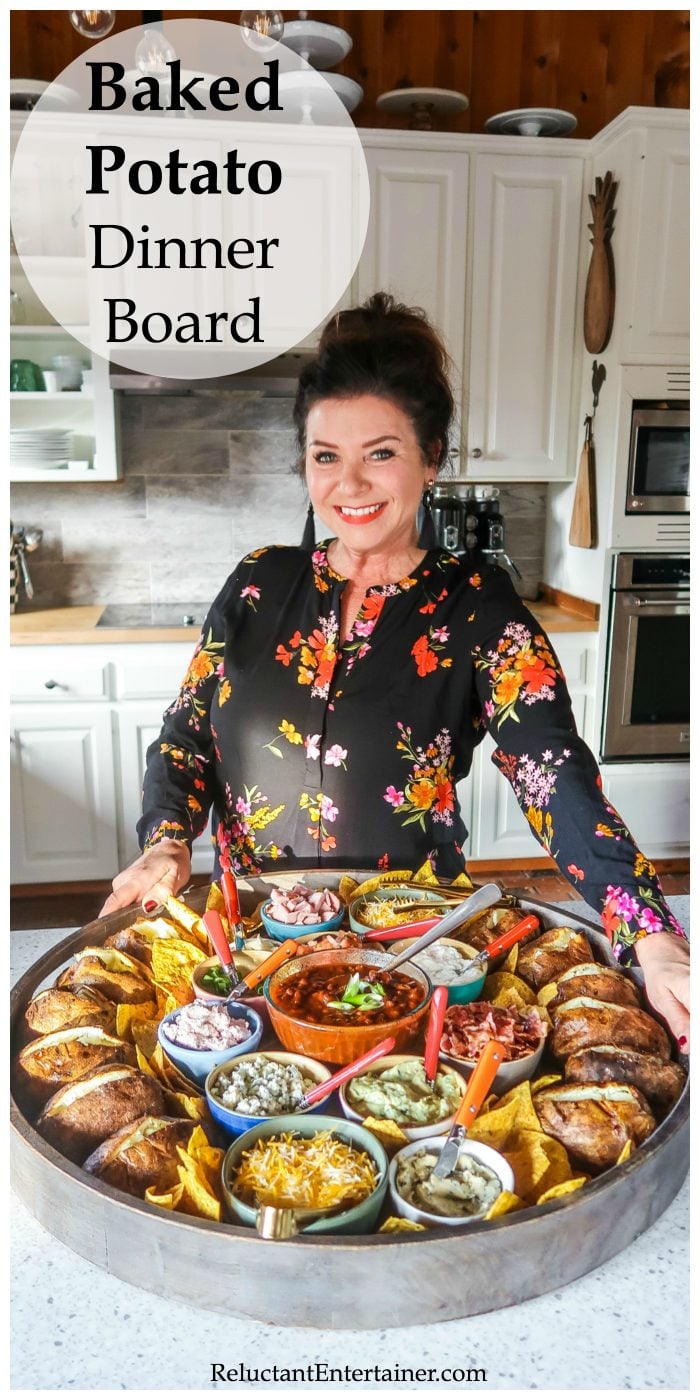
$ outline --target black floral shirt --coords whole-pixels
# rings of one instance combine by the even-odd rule
[[[311,555],[293,547],[262,548],[247,556],[230,576],[205,619],[201,637],[178,696],[165,714],[162,733],[148,751],[140,838],[144,850],[166,836],[189,843],[206,828],[210,810],[218,857],[242,875],[280,868],[318,866],[416,869],[429,859],[436,874],[453,877],[465,870],[462,849],[467,835],[454,787],[469,772],[475,747],[489,730],[498,745],[493,756],[539,841],[601,917],[617,957],[629,962],[635,938],[666,927],[682,933],[664,901],[652,864],[638,851],[627,828],[603,794],[596,760],[577,734],[566,685],[553,647],[500,568],[479,569],[440,549],[430,550],[414,573],[397,583],[369,587],[346,641],[340,636],[340,601],[345,582],[328,564],[326,541]]]

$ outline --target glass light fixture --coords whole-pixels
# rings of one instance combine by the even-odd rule
[[[177,57],[175,50],[160,30],[147,28],[144,32],[135,49],[135,62],[138,69],[143,75],[163,75],[167,73],[167,63],[175,61]]]
[[[279,42],[284,30],[284,20],[281,12],[277,10],[247,10],[240,13],[240,25],[245,40],[253,49],[262,50],[268,49]]]
[[[84,37],[95,40],[105,37],[113,28],[116,16],[113,10],[71,10],[70,15],[70,21],[75,30]]]

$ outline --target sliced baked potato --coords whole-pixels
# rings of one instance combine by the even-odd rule
[[[84,1025],[99,1026],[110,1033],[114,1033],[116,1022],[116,1009],[114,1004],[94,988],[78,986],[72,989],[53,987],[40,992],[28,1005],[24,1018],[26,1027],[33,1035],[44,1036],[56,1031]]]
[[[663,1060],[670,1060],[671,1045],[668,1035],[655,1017],[638,1007],[624,1007],[606,1002],[600,1002],[588,997],[576,997],[550,1010],[553,1026],[550,1038],[550,1049],[557,1058],[564,1059],[580,1050],[596,1045],[607,1044],[620,1048],[627,1048],[656,1055]]]
[[[104,1141],[84,1162],[84,1169],[101,1180],[142,1199],[149,1185],[161,1193],[177,1183],[179,1161],[177,1145],[186,1146],[195,1125],[192,1120],[150,1115],[142,1117],[124,1127]]]
[[[632,979],[621,972],[595,962],[578,964],[566,970],[557,980],[557,994],[548,1004],[549,1010],[575,997],[582,996],[623,1006],[641,1006],[640,995]]]
[[[547,930],[518,951],[517,974],[537,991],[547,983],[555,981],[567,970],[581,964],[589,964],[594,961],[591,947],[585,935],[567,927]]]
[[[152,962],[152,941],[137,932],[135,928],[129,927],[109,936],[105,941],[104,948],[114,948],[126,954],[136,961],[145,964],[149,969]]]
[[[17,1060],[17,1087],[21,1094],[35,1105],[43,1104],[62,1086],[105,1064],[116,1063],[136,1064],[135,1048],[97,1025],[63,1028],[31,1041],[20,1053]]]
[[[71,966],[64,971],[57,980],[57,987],[72,989],[80,985],[95,988],[112,1001],[123,1003],[135,1003],[151,1000],[153,996],[153,984],[148,969],[141,963],[118,949],[109,947],[87,947],[80,952]]]
[[[544,1132],[561,1143],[570,1155],[587,1168],[602,1171],[614,1165],[627,1141],[636,1149],[653,1132],[656,1124],[649,1105],[640,1091],[630,1084],[612,1082],[608,1084],[567,1084],[551,1086],[533,1095],[533,1104]]]
[[[525,913],[522,909],[497,906],[466,921],[452,937],[466,942],[477,951],[481,951],[486,945],[513,927],[525,917]],[[521,948],[529,941],[527,937],[522,941]],[[497,966],[497,960],[494,960],[492,966]],[[535,938],[534,934],[529,937]]]
[[[579,1051],[567,1057],[564,1067],[565,1080],[576,1083],[585,1082],[607,1083],[612,1082],[632,1084],[644,1095],[659,1120],[666,1116],[682,1093],[687,1076],[681,1066],[652,1054],[612,1045],[600,1044]]]
[[[112,1065],[101,1067],[64,1086],[49,1099],[37,1121],[37,1129],[54,1147],[75,1163],[81,1163],[106,1139],[128,1124],[145,1115],[163,1115],[165,1106],[163,1091],[155,1078],[127,1065]]]

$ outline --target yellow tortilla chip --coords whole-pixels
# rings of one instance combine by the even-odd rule
[[[133,1024],[153,1020],[157,1015],[158,1010],[157,1003],[153,1002],[129,1004],[118,1004],[116,1012],[116,1033],[119,1038],[134,1043]]]
[[[522,1200],[519,1196],[509,1191],[502,1191],[485,1214],[484,1219],[489,1220],[497,1218],[505,1214],[522,1209],[526,1206],[526,1202]]]
[[[510,1135],[522,1129],[541,1132],[539,1120],[533,1106],[529,1081],[525,1081],[509,1091],[502,1097],[486,1112],[482,1109],[475,1122],[468,1131],[468,1136],[485,1143],[500,1151],[507,1143]]]
[[[438,878],[434,873],[429,860],[426,860],[422,866],[409,878],[412,882],[432,886],[439,884]]]
[[[149,1018],[144,1020],[134,1019],[131,1024],[131,1034],[133,1042],[143,1053],[149,1059],[154,1055],[157,1045],[158,1020]]]
[[[157,940],[153,946],[153,961],[152,966],[153,976],[159,990],[166,996],[171,995],[176,998],[176,1004],[181,1005],[194,999],[191,984],[191,975],[195,967],[206,958],[207,954],[184,939],[174,938],[166,940]]]
[[[343,902],[348,903],[353,898],[358,887],[358,882],[349,876],[345,875],[341,877],[338,888],[338,895]]]
[[[551,982],[542,987],[537,994],[537,1002],[542,1006],[547,1007],[556,995],[558,990],[556,982]]]
[[[203,947],[208,947],[208,937],[200,916],[186,904],[172,895],[167,895],[164,900],[164,904],[172,918],[192,937]]]
[[[509,951],[502,965],[501,971],[509,973],[515,973],[517,967],[519,951],[519,944],[515,944]]]
[[[474,886],[472,880],[466,872],[462,872],[454,880],[451,887],[462,888],[470,890],[474,890]]]
[[[482,994],[482,999],[500,1005],[508,1005],[507,1000],[495,1000],[503,994],[510,995],[515,1001],[518,1006],[526,1005],[531,1006],[536,1004],[535,992],[520,978],[509,972],[503,971],[498,971],[487,975]]]
[[[216,882],[212,882],[208,893],[205,907],[206,911],[213,910],[221,914],[225,914],[225,904],[222,892],[219,886]]]
[[[541,1075],[537,1080],[531,1083],[531,1092],[534,1094],[551,1085],[562,1081],[563,1075],[559,1073]]]
[[[426,1227],[418,1222],[414,1222],[404,1218],[393,1216],[389,1216],[379,1228],[378,1233],[385,1233],[416,1232],[423,1232]]]
[[[144,1200],[148,1203],[158,1206],[164,1209],[175,1210],[179,1210],[184,1188],[182,1184],[178,1183],[167,1191],[162,1193],[158,1194],[153,1187],[148,1187],[145,1193]]]
[[[366,880],[357,886],[353,893],[353,899],[372,892],[384,885],[401,884],[414,879],[412,872],[408,870],[383,872]]]
[[[210,1121],[209,1109],[206,1098],[182,1091],[166,1090],[167,1099],[174,1116],[182,1118],[187,1117],[196,1122]]]
[[[188,1156],[194,1160],[213,1181],[218,1181],[224,1154],[222,1149],[212,1146],[201,1126],[197,1126],[193,1131],[189,1140],[186,1151]],[[177,1151],[183,1152],[180,1146]]]
[[[562,1145],[540,1131],[536,1132],[521,1130],[513,1139],[511,1148],[504,1150],[504,1155],[514,1171],[516,1192],[529,1204],[535,1204],[542,1194],[570,1179],[573,1175],[567,1153]]]
[[[616,1163],[617,1167],[627,1161],[631,1156],[634,1150],[631,1140],[628,1140],[624,1145],[617,1159]]]
[[[542,1205],[552,1200],[558,1199],[578,1190],[587,1183],[589,1179],[587,1176],[573,1177],[548,1189],[537,1200],[537,1205]]]
[[[407,1144],[409,1139],[399,1125],[391,1119],[382,1120],[370,1116],[363,1120],[361,1125],[376,1137],[390,1154]]]

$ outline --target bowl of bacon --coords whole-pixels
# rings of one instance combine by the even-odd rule
[[[450,1006],[446,1013],[440,1045],[440,1054],[464,1072],[474,1068],[485,1045],[489,1040],[498,1040],[505,1048],[505,1057],[495,1077],[492,1092],[500,1095],[534,1075],[542,1058],[546,1042],[547,1026],[537,1006],[498,1006],[488,1002],[477,1001],[470,1003]]]

